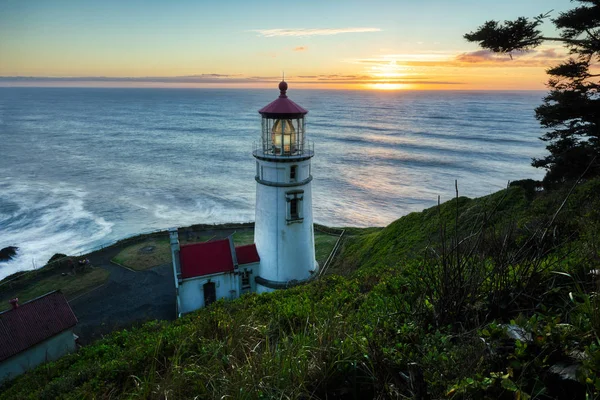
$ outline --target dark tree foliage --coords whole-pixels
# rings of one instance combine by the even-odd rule
[[[550,154],[542,158],[533,159],[532,166],[546,168],[547,173],[544,179],[544,187],[549,188],[561,183],[576,179],[583,175],[590,177],[600,175],[600,79],[600,0],[571,0],[578,5],[570,10],[559,14],[557,18],[550,19],[559,32],[559,37],[546,37],[541,33],[540,25],[549,17],[549,13],[530,19],[522,17],[515,20],[502,23],[495,21],[487,21],[475,31],[464,35],[465,39],[493,52],[509,54],[532,49],[547,41],[561,42],[569,51],[569,58],[560,64],[547,70],[550,77],[548,84],[550,91],[536,111],[536,117],[542,126],[548,130],[540,139],[548,142],[547,149]]]

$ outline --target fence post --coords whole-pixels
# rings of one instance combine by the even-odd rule
[[[409,363],[408,368],[409,366],[410,382],[414,397],[417,400],[430,400],[427,392],[427,384],[424,378],[422,370],[417,363]]]

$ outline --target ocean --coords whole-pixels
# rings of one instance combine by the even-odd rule
[[[56,252],[75,254],[130,235],[151,230],[202,223],[245,222],[254,220],[255,170],[252,148],[260,134],[261,122],[257,110],[279,96],[278,90],[61,88],[0,88],[0,248],[12,245],[20,247],[17,259],[0,264],[0,279],[17,271],[41,267]],[[458,180],[460,194],[471,197],[485,195],[506,187],[508,180],[543,178],[543,172],[530,166],[531,158],[545,154],[545,143],[537,139],[543,132],[534,117],[534,108],[541,103],[544,92],[459,92],[295,90],[291,82],[288,97],[310,111],[307,117],[307,137],[315,143],[313,166],[313,202],[315,222],[331,226],[383,226],[404,215],[435,205],[439,194],[443,202],[454,196],[454,180]]]

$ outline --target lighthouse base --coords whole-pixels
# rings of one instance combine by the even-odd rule
[[[256,287],[257,293],[265,293],[275,291],[275,290],[286,289],[300,285],[310,282],[314,280],[318,277],[318,264],[315,260],[315,265],[316,267],[313,274],[308,278],[300,280],[296,280],[284,281],[283,282],[266,279],[260,276],[255,277]]]

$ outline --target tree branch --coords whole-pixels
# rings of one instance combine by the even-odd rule
[[[542,40],[553,41],[566,42],[564,43],[577,44],[582,45],[586,43],[586,40],[574,39],[557,38],[553,37],[545,37],[543,36],[539,38]]]
[[[600,38],[596,36],[588,29],[586,29],[586,33],[591,37],[597,42],[600,43]]]

